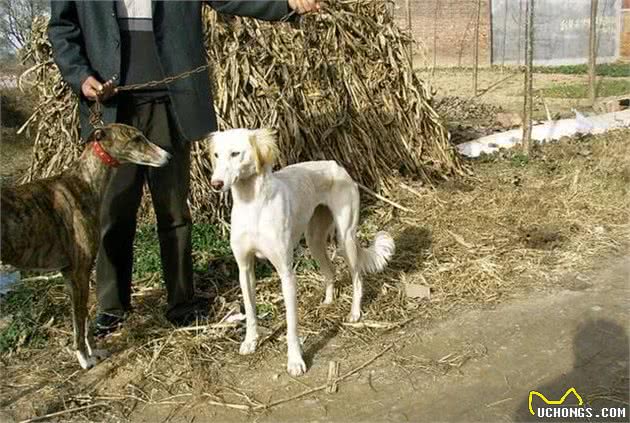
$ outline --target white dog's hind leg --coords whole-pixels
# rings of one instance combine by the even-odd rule
[[[239,280],[245,309],[246,319],[246,333],[244,341],[241,343],[239,352],[243,355],[254,353],[256,349],[258,336],[257,329],[257,321],[255,297],[255,278],[253,257],[240,257],[235,254],[239,268]]]
[[[311,254],[318,264],[321,272],[325,279],[325,295],[324,304],[332,304],[334,300],[334,268],[326,250],[327,246],[327,238],[333,228],[333,220],[332,215],[327,207],[318,205],[310,221],[305,235],[307,244]]]
[[[297,331],[297,305],[296,278],[291,266],[288,266],[282,270],[278,269],[281,278],[283,295],[285,303],[287,326],[287,345],[288,351],[287,370],[290,375],[295,376],[299,376],[305,373],[306,369],[305,363],[302,357],[302,352]]]
[[[360,320],[361,316],[361,306],[363,291],[363,284],[359,267],[358,258],[358,247],[356,241],[353,236],[349,236],[344,239],[344,241],[346,256],[352,279],[353,289],[353,293],[351,309],[350,313],[346,319],[350,322],[356,322]]]
[[[360,247],[357,242],[356,235],[356,230],[359,218],[359,195],[358,190],[356,187],[350,192],[341,192],[336,195],[332,204],[332,208],[337,229],[338,244],[343,248],[344,255],[350,271],[353,287],[353,293],[351,310],[347,318],[348,322],[356,322],[360,320],[361,316],[361,306],[363,291],[363,284],[360,271],[359,252]]]

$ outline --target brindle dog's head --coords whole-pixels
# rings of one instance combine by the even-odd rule
[[[151,142],[137,129],[129,125],[114,123],[93,130],[89,136],[86,142],[99,142],[104,150],[114,159],[121,163],[131,163],[156,167],[164,166],[170,157],[169,153]]]

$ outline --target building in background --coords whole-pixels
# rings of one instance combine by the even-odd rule
[[[630,0],[623,0],[622,11],[622,26],[621,39],[620,54],[621,58],[630,61]]]
[[[411,28],[414,38],[418,42],[417,63],[422,66],[472,66],[476,30],[478,24],[479,54],[480,66],[497,65],[517,65],[523,63],[525,36],[524,32],[525,14],[525,0],[408,0],[411,19]],[[536,0],[535,21],[535,63],[539,65],[585,64],[588,60],[590,13],[591,0]],[[630,0],[599,0],[598,19],[598,59],[599,63],[630,59]],[[408,27],[406,0],[395,0],[394,7],[397,20],[402,27]]]

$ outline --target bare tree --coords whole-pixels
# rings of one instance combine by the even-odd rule
[[[478,78],[479,56],[479,40],[480,24],[481,6],[482,0],[478,0],[477,5],[477,14],[476,18],[474,39],[473,64],[473,96],[476,96],[478,91]]]
[[[405,0],[406,9],[407,17],[407,24],[409,33],[413,38],[412,18],[411,11],[410,0]],[[409,43],[409,51],[408,53],[411,66],[413,69],[413,43]]]
[[[47,13],[49,3],[44,0],[0,0],[0,10],[2,10],[2,14],[0,14],[0,52],[4,54],[12,53],[20,49],[27,41],[30,34],[32,21],[36,17]]]
[[[525,71],[523,124],[523,150],[524,154],[529,155],[532,147],[531,137],[532,127],[533,101],[533,56],[534,34],[534,0],[526,0],[526,13],[525,34],[526,38]]]
[[[434,10],[433,34],[433,61],[431,75],[432,76],[434,75],[437,64],[437,51],[438,29],[438,22],[440,7],[440,2],[436,0]]]
[[[594,105],[596,98],[596,68],[597,46],[597,22],[598,4],[598,0],[591,0],[590,32],[589,35],[589,98],[591,105]]]

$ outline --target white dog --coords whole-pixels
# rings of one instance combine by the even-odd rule
[[[356,233],[359,220],[359,192],[356,184],[345,170],[333,161],[314,161],[288,166],[275,173],[271,171],[277,152],[275,134],[269,130],[234,129],[212,134],[213,172],[211,183],[214,192],[225,192],[231,189],[233,200],[231,219],[231,247],[239,267],[239,277],[246,313],[246,336],[240,347],[241,355],[255,352],[257,341],[257,323],[255,300],[254,256],[268,259],[276,269],[281,279],[287,319],[288,373],[295,376],[303,374],[306,370],[297,333],[296,279],[293,266],[294,249],[304,233],[312,255],[319,265],[326,280],[324,304],[330,304],[333,300],[334,269],[326,251],[328,236],[336,229],[337,239],[352,275],[353,289],[352,305],[348,320],[355,323],[361,316],[362,282],[361,273],[381,271],[394,253],[394,240],[385,232],[379,232],[370,248],[363,249],[357,241]]]

